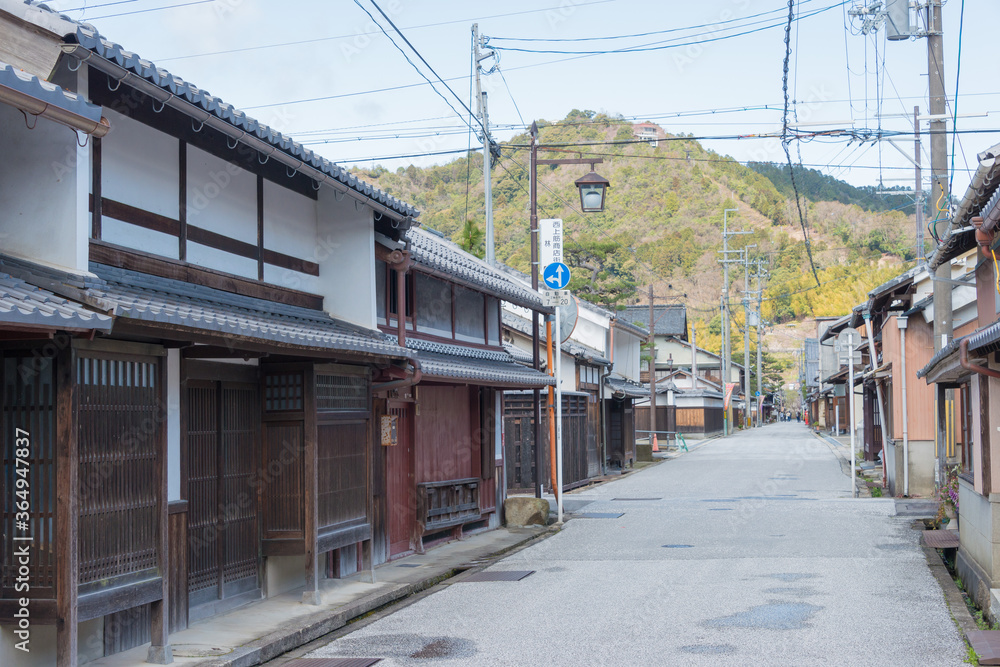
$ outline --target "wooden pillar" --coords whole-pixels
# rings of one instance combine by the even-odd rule
[[[315,369],[310,365],[304,372],[303,402],[304,414],[304,449],[303,454],[304,514],[305,565],[306,585],[302,600],[304,604],[317,605],[321,604],[319,585],[322,570],[317,550],[318,532],[318,464],[317,421],[315,398]]]
[[[166,463],[168,454],[167,431],[166,427],[168,366],[165,357],[161,357],[158,362],[157,378],[161,413],[156,437],[159,443],[159,454],[156,466],[156,476],[159,486],[159,527],[158,568],[161,574],[161,599],[151,602],[151,643],[147,656],[147,662],[155,664],[169,664],[173,662],[172,650],[169,641],[169,600],[170,578],[168,496],[168,472]]]
[[[67,346],[58,353],[55,360],[56,408],[56,478],[56,568],[57,622],[57,667],[76,667],[78,660],[78,620],[77,605],[79,570],[78,559],[78,455],[74,361],[73,349]]]

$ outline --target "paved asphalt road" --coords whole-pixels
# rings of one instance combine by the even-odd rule
[[[850,499],[849,481],[829,446],[795,423],[773,425],[707,443],[684,456],[571,497],[591,501],[581,511],[624,514],[619,518],[571,518],[560,533],[494,565],[490,570],[535,570],[519,582],[457,583],[315,651],[307,657],[382,657],[381,665],[805,665],[962,665],[966,651],[936,583],[929,572],[910,519],[896,518],[892,499]]]

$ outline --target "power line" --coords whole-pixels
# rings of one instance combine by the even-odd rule
[[[688,39],[692,36],[670,40],[663,40],[646,45],[607,50],[575,51],[552,49],[532,49],[516,47],[492,46],[495,50],[537,54],[549,54],[583,56],[608,55],[614,54],[647,52],[698,45],[719,41],[752,34],[784,25],[780,22],[740,32],[698,40],[683,42],[678,42],[677,39]],[[847,3],[852,0],[842,0],[844,1],[801,16],[795,20],[800,20],[814,16]],[[746,24],[752,25],[766,21],[759,21]],[[718,31],[710,31],[702,34],[713,34]],[[667,44],[662,42],[673,42]]]

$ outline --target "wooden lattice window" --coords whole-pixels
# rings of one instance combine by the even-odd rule
[[[3,466],[0,476],[0,598],[12,599],[26,596],[14,590],[18,573],[18,559],[13,557],[14,550],[25,542],[14,540],[15,536],[30,535],[33,539],[29,553],[28,584],[32,598],[54,598],[56,549],[54,540],[55,498],[55,448],[56,440],[54,370],[55,360],[27,353],[17,354],[6,353],[2,359],[3,377],[0,419],[3,429],[0,450]],[[22,477],[17,472],[18,467],[25,469],[25,478],[29,485],[27,530],[19,530],[16,524],[19,498],[16,493],[16,480]],[[19,467],[16,460],[23,451],[18,452],[16,429],[28,432],[28,453]]]
[[[303,388],[304,382],[303,373],[298,371],[281,373],[269,373],[265,379],[265,410],[269,412],[280,412],[301,411],[303,407]]]
[[[368,411],[370,395],[367,372],[361,370],[356,374],[332,374],[316,373],[316,409],[320,412]]]
[[[159,564],[160,486],[158,474],[163,402],[161,394],[158,359],[153,357],[83,352],[77,361],[79,477],[79,581],[81,585],[154,569]]]

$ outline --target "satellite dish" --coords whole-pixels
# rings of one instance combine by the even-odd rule
[[[560,343],[565,343],[570,337],[574,331],[578,322],[579,310],[578,302],[576,297],[571,295],[570,298],[570,305],[561,307],[559,312],[560,320]]]

